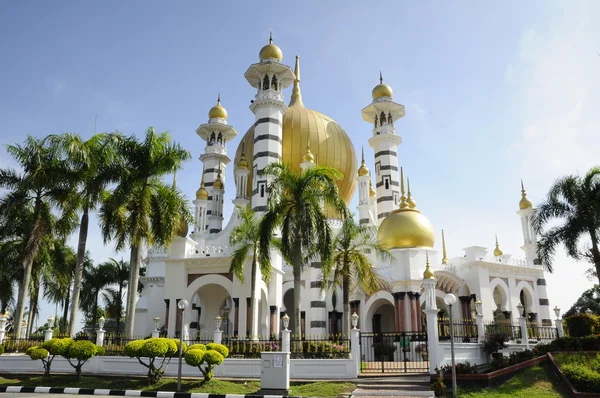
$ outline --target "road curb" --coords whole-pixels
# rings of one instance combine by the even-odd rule
[[[75,388],[41,387],[5,386],[0,386],[0,393],[37,393],[83,395],[118,396],[140,397],[163,398],[266,398],[303,398],[299,397],[276,395],[268,395],[264,396],[258,395],[222,394],[192,393],[156,391],[125,390],[103,389]]]

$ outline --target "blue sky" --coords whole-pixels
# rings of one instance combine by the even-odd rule
[[[372,128],[361,119],[360,110],[369,103],[381,69],[386,83],[394,88],[394,100],[406,106],[406,117],[395,125],[404,142],[399,146],[399,161],[410,177],[416,201],[438,231],[445,228],[450,255],[462,255],[462,248],[473,245],[492,246],[497,232],[503,250],[521,258],[522,239],[518,215],[519,179],[523,178],[532,201],[539,202],[556,176],[584,171],[599,163],[596,151],[600,142],[600,28],[592,23],[600,17],[600,3],[592,1],[418,2],[380,1],[222,2],[123,1],[0,2],[0,145],[22,141],[27,133],[36,136],[70,131],[91,135],[97,114],[97,130],[141,134],[149,126],[168,131],[194,155],[178,177],[178,184],[191,199],[200,182],[201,165],[197,158],[204,147],[194,130],[204,121],[219,92],[239,137],[228,146],[231,153],[254,118],[247,106],[255,93],[242,76],[268,38],[270,28],[290,65],[297,53],[301,58],[304,105],[330,115],[348,132],[358,151],[362,144],[371,168],[373,151],[367,143]],[[558,256],[555,274],[548,277],[551,304],[567,309],[590,283],[582,275],[586,266]],[[89,248],[98,262],[114,254],[111,246],[103,247],[96,228],[90,232]],[[14,165],[4,152],[0,153],[0,167]],[[232,188],[226,194],[227,210],[231,209]],[[233,181],[231,168],[227,169],[227,180]]]

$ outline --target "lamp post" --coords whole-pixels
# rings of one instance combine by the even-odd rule
[[[282,318],[283,325],[285,330],[287,331],[288,329],[290,318],[287,314],[286,312]]]
[[[101,316],[98,320],[98,324],[99,330],[103,330],[103,326],[105,325],[105,320],[104,316]]]
[[[354,312],[351,316],[351,320],[353,328],[353,330],[358,328],[357,327],[358,323],[359,315]]]
[[[456,396],[456,372],[455,363],[454,340],[454,334],[453,321],[452,306],[456,303],[457,299],[455,295],[450,293],[445,296],[444,301],[447,306],[448,304],[449,310],[450,336],[451,348],[451,354],[452,376],[452,397],[455,398]]]
[[[561,309],[557,306],[555,306],[555,308],[553,310],[555,314],[556,318],[556,319],[560,319],[560,313]]]
[[[227,341],[229,334],[229,325],[228,316],[231,308],[226,300],[224,304],[221,308],[221,312],[222,318],[225,322],[225,329],[226,341]]]
[[[185,311],[188,306],[188,301],[184,299],[178,301],[177,305],[181,313],[180,336],[179,352],[178,359],[178,375],[177,388],[177,392],[181,392],[181,383],[182,361],[182,357],[183,335],[183,330]]]

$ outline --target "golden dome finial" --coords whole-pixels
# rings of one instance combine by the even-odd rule
[[[303,161],[306,162],[314,163],[315,158],[310,149],[310,140],[309,140],[306,147],[306,151],[303,157]]]
[[[412,209],[416,209],[416,203],[413,198],[412,195],[410,187],[410,182],[408,176],[407,179],[407,203],[409,208]]]
[[[405,195],[405,188],[404,177],[403,168],[402,166],[400,171],[401,185],[401,198],[400,196],[401,201],[400,205],[400,209],[404,209],[409,207],[408,203],[407,202],[407,198]]]
[[[524,186],[522,178],[521,180],[521,199],[519,203],[519,206],[520,210],[529,209],[533,207],[533,205],[531,201],[527,198],[527,194],[525,189]]]
[[[358,170],[358,177],[367,176],[370,174],[369,170],[366,165],[364,155],[364,146],[362,149],[362,159],[360,168]]]
[[[435,279],[435,276],[433,272],[431,271],[430,266],[428,254],[428,252],[426,249],[426,268],[424,272],[423,277],[425,279]]]
[[[219,190],[223,189],[223,183],[221,177],[221,166],[219,166],[217,177],[213,186],[215,190],[216,189],[220,189]]]
[[[375,198],[376,196],[376,192],[374,188],[373,187],[371,180],[369,180],[369,194],[371,198]]]
[[[372,96],[373,100],[376,100],[383,97],[390,98],[392,98],[393,94],[393,91],[389,85],[383,83],[383,80],[382,73],[380,70],[380,84],[379,84],[374,88],[372,92]]]
[[[446,246],[444,230],[442,228],[442,239],[443,257],[441,263],[445,265],[448,263],[447,255],[446,250]]]
[[[200,188],[196,191],[196,199],[201,200],[207,200],[208,198],[208,192],[205,187],[204,176],[204,170],[203,170]]]
[[[218,97],[217,104],[210,109],[209,112],[209,119],[219,118],[222,119],[227,119],[228,115],[226,109],[220,104],[221,100],[219,92]]]
[[[498,239],[496,233],[495,240],[495,248],[493,253],[495,257],[499,257],[503,255],[503,251],[500,249]]]
[[[275,59],[280,62],[282,61],[283,57],[281,49],[273,43],[272,31],[270,31],[269,43],[262,48],[259,54],[260,61],[267,59]]]
[[[295,76],[292,94],[289,106],[293,106],[296,105],[300,107],[304,107],[300,86],[300,66],[299,55],[296,56],[295,67],[294,72]]]

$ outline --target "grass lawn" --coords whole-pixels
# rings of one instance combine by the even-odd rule
[[[176,391],[177,379],[165,378],[153,385],[148,385],[147,379],[141,378],[109,377],[83,376],[79,382],[72,375],[53,375],[49,378],[35,375],[17,375],[13,376],[0,377],[0,386],[30,386],[92,388],[130,390],[161,391]],[[193,392],[219,394],[251,394],[259,390],[261,384],[257,381],[241,382],[226,381],[215,378],[201,387],[199,379],[182,379],[182,392]],[[290,391],[290,395],[299,396],[333,397],[345,392],[351,392],[355,387],[353,383],[333,382],[314,382],[292,385]]]
[[[502,397],[525,398],[556,398],[569,397],[566,388],[560,384],[559,379],[553,374],[551,364],[543,363],[539,366],[534,366],[515,376],[501,385],[496,387],[488,388],[477,391],[464,389],[459,391],[458,397],[464,398],[498,398]],[[447,384],[447,388],[451,389],[451,384]]]

